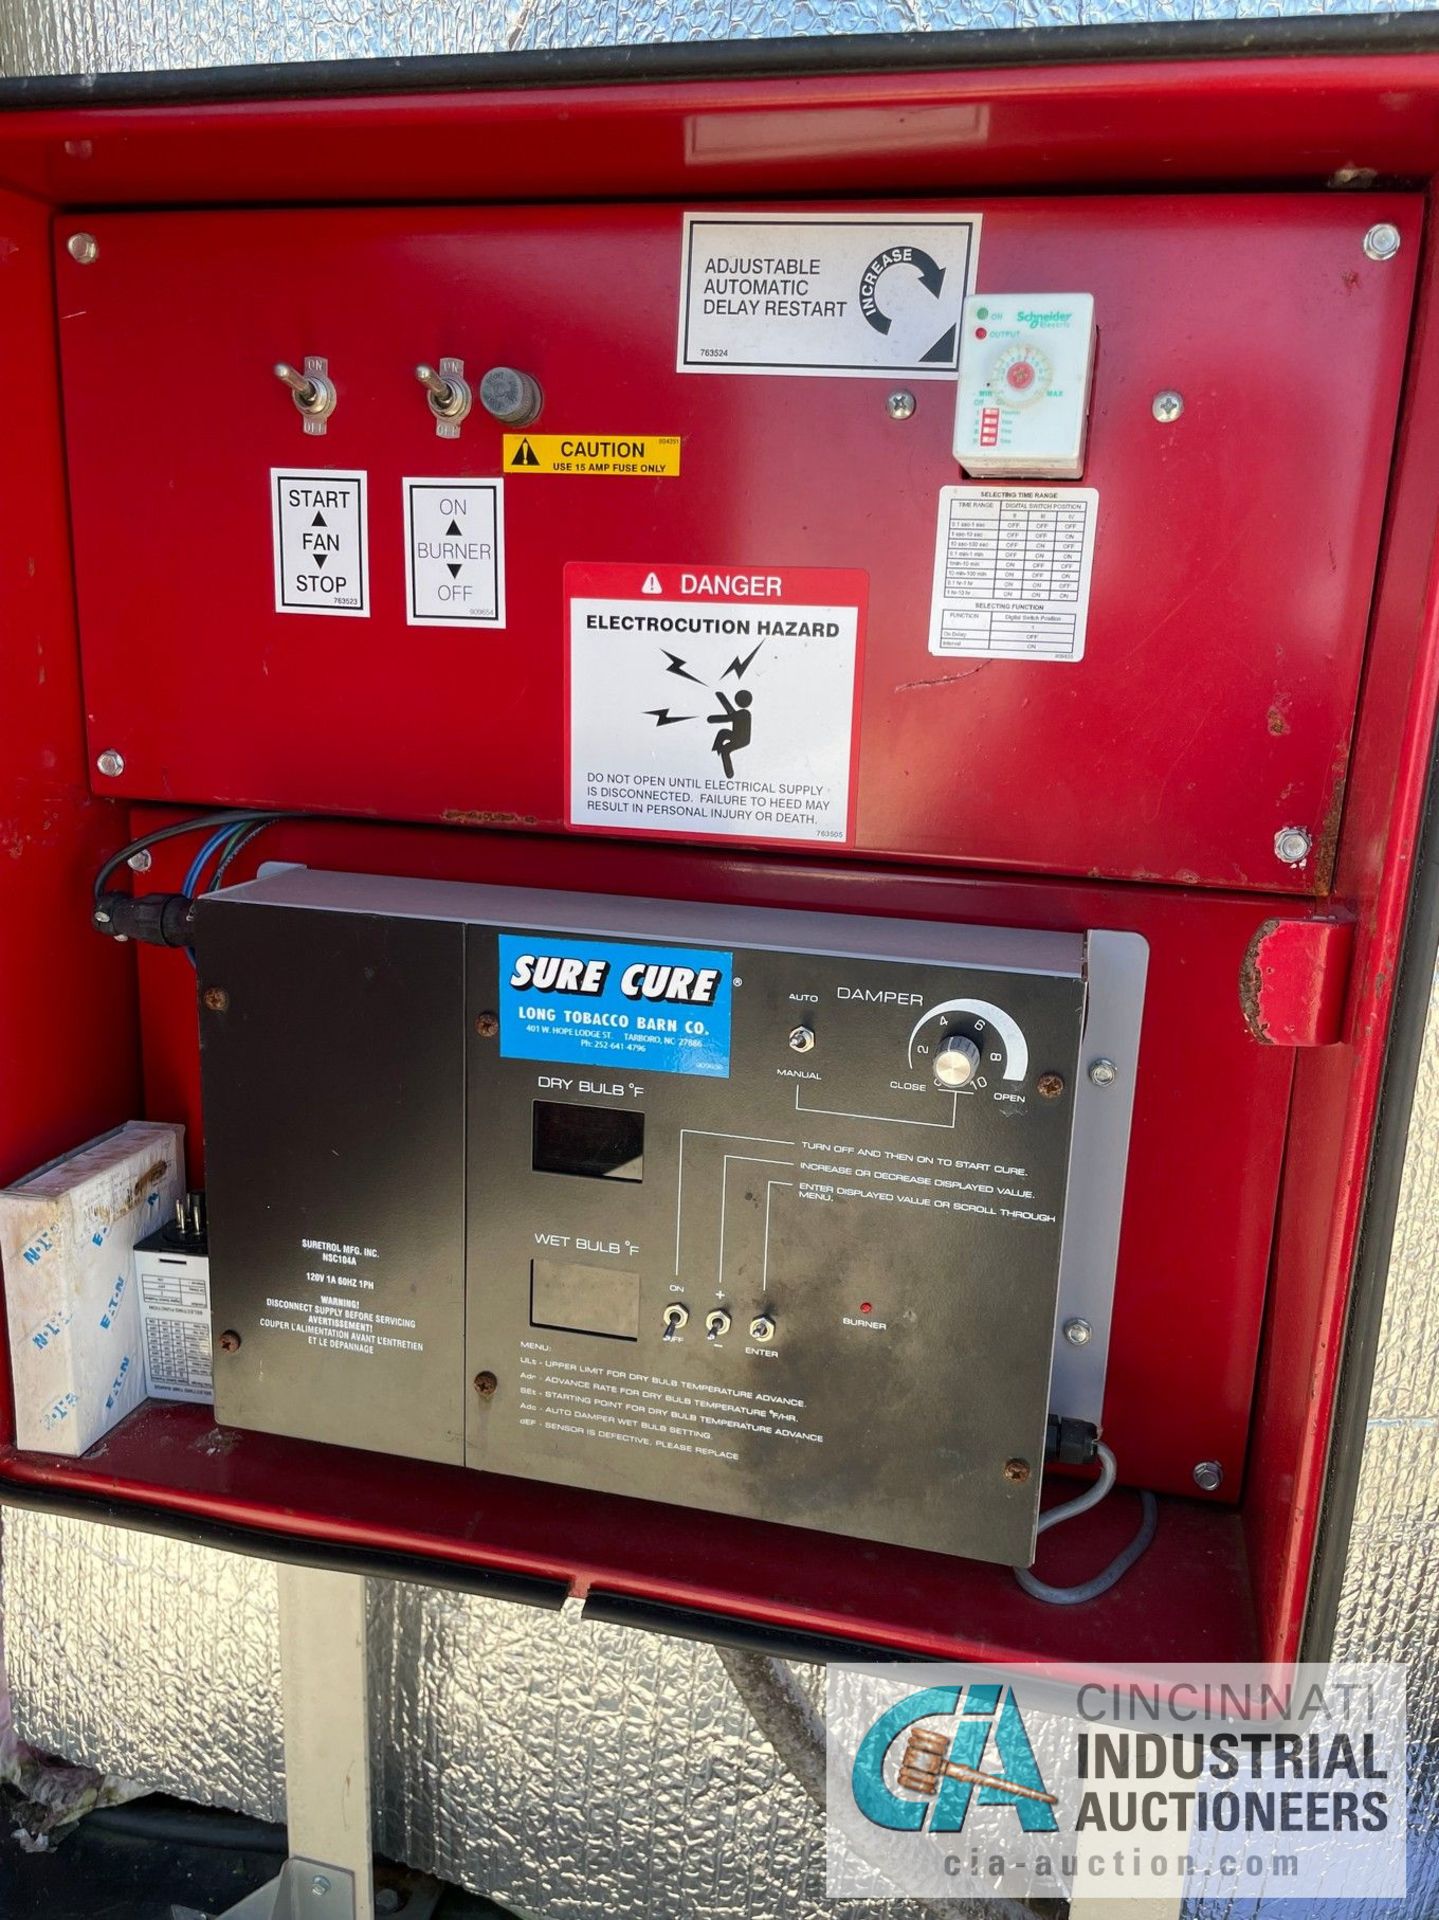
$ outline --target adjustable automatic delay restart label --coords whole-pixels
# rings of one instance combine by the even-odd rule
[[[965,297],[973,289],[981,224],[979,213],[885,209],[849,213],[695,212],[685,214],[677,367],[681,373],[952,378],[958,362],[960,317]]]
[[[847,842],[852,836],[857,697],[868,575],[856,570],[573,563],[565,569],[569,643],[569,825],[620,831],[780,842]]]
[[[730,952],[646,946],[534,934],[500,934],[500,1053],[509,1058],[728,1078],[733,960]]]

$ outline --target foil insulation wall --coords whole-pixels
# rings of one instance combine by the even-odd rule
[[[455,5],[423,0],[206,0],[10,0],[0,12],[0,71],[13,75],[148,71],[224,65],[810,35],[1222,19],[1279,15],[1420,11],[1424,0],[1390,0],[1383,8],[1349,0],[699,0],[687,8],[666,0],[461,0]]]
[[[821,1817],[766,1746],[711,1648],[580,1619],[577,1605],[556,1613],[410,1586],[372,1582],[369,1593],[377,1845],[390,1856],[456,1881],[540,1920],[767,1920],[768,1916],[865,1920],[874,1906],[824,1903]],[[16,1725],[33,1746],[93,1760],[143,1785],[272,1819],[284,1819],[275,1579],[271,1564],[72,1520],[11,1511],[4,1530],[4,1589]],[[923,1903],[889,1904],[891,1920],[925,1920]],[[822,1674],[805,1669],[807,1683],[821,1691]]]

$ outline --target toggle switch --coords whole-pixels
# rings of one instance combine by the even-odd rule
[[[732,1323],[731,1314],[723,1309],[716,1309],[707,1314],[705,1323],[707,1336],[712,1342],[729,1332]]]
[[[303,417],[304,430],[307,434],[322,435],[327,431],[327,422],[337,403],[337,390],[328,377],[328,359],[323,356],[305,356],[303,373],[284,361],[273,366],[274,375],[289,388],[294,404]]]
[[[664,1326],[663,1338],[667,1340],[673,1339],[688,1322],[689,1318],[688,1308],[680,1302],[673,1302],[666,1306],[663,1316]]]
[[[761,1313],[754,1316],[749,1323],[749,1334],[751,1339],[758,1343],[768,1343],[773,1341],[776,1329],[775,1322],[769,1314]]]
[[[460,424],[470,411],[473,403],[472,391],[464,376],[464,361],[454,357],[442,357],[437,370],[425,364],[415,367],[415,377],[426,388],[429,407],[435,419],[437,436],[444,438],[459,438]]]
[[[519,427],[531,424],[539,416],[543,403],[543,395],[538,382],[529,375],[507,367],[495,367],[486,372],[480,384],[479,395],[481,404],[493,418],[505,425]]]

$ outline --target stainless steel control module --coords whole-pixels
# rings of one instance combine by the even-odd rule
[[[1134,935],[1046,933],[471,886],[286,869],[201,901],[198,916],[202,1028],[219,1419],[243,1426],[985,1559],[1029,1561],[1050,1411],[1098,1418],[1145,951]],[[1060,1289],[1093,1333],[1068,1380],[1055,1360]],[[1122,1084],[1098,1088],[1085,1070],[1088,1006],[1102,1009],[1104,1059],[1123,1059]],[[1090,1155],[1081,1195],[1069,1176],[1080,1151]]]

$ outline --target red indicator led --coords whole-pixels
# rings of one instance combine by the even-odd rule
[[[987,328],[981,326],[975,327],[974,337],[981,340],[987,338]]]
[[[861,1314],[869,1315],[872,1311],[872,1303],[868,1301],[860,1303],[859,1310]]]

